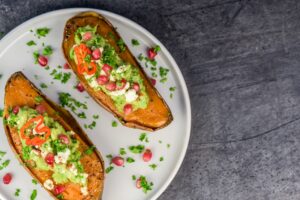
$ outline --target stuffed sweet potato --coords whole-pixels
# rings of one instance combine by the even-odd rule
[[[56,199],[73,200],[96,200],[100,199],[103,191],[104,173],[104,164],[100,154],[94,147],[83,131],[70,113],[51,101],[36,88],[20,71],[11,76],[7,83],[5,88],[4,111],[4,125],[6,134],[11,147],[16,154],[19,160],[30,174]]]
[[[126,126],[153,131],[167,126],[173,119],[170,109],[153,85],[137,61],[110,22],[101,15],[94,12],[84,12],[68,20],[65,26],[62,48],[67,61],[87,91],[94,99],[98,103],[113,114]]]

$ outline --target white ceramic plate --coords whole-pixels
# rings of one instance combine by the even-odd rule
[[[103,199],[108,200],[128,199],[132,200],[155,199],[166,189],[176,174],[183,160],[187,147],[190,135],[191,117],[190,102],[185,82],[177,65],[168,51],[155,37],[142,27],[128,19],[106,11],[95,10],[108,18],[117,29],[135,56],[146,53],[146,48],[156,44],[160,45],[162,50],[157,57],[158,65],[169,68],[168,81],[164,84],[157,82],[156,87],[170,107],[175,120],[167,127],[154,133],[148,134],[150,143],[143,143],[153,151],[153,157],[150,163],[143,162],[140,156],[132,155],[137,162],[121,167],[117,167],[106,176]],[[65,63],[61,49],[63,31],[66,20],[80,12],[93,9],[80,9],[59,10],[41,15],[30,20],[17,27],[3,38],[0,42],[0,72],[3,76],[0,81],[0,107],[3,107],[4,89],[5,83],[12,73],[21,70],[34,84],[46,83],[49,87],[41,90],[51,99],[58,102],[58,92],[68,92],[82,102],[86,101],[88,105],[87,120],[76,118],[82,126],[93,121],[92,114],[100,114],[95,130],[85,130],[103,156],[107,167],[108,161],[105,156],[109,154],[117,155],[120,147],[140,144],[139,137],[141,130],[128,128],[119,124],[116,128],[111,126],[114,117],[91,99],[86,99],[87,93],[80,93],[72,87],[76,84],[76,77],[72,72],[72,78],[65,85],[55,80],[49,75],[52,70]],[[9,147],[2,123],[0,123],[0,150],[7,152],[4,159],[11,159],[10,165],[0,172],[1,181],[0,186],[0,198],[5,200],[20,199],[30,199],[30,195],[33,189],[38,189],[38,200],[52,199],[41,186],[32,184],[32,178],[19,163]],[[54,49],[54,53],[49,60],[50,70],[46,70],[38,65],[34,64],[32,53],[37,49],[42,49],[42,42],[51,45]],[[135,188],[135,183],[132,179],[132,175],[144,175],[154,183],[153,190],[147,194]],[[31,30],[47,26],[52,29],[47,37],[38,39]],[[8,172],[13,174],[13,181],[8,185],[2,184],[2,176]],[[141,45],[137,47],[132,47],[131,42],[132,38],[140,40]],[[30,48],[26,43],[31,40],[37,41],[38,45]],[[177,87],[171,100],[169,87]],[[20,197],[13,196],[17,187],[21,189]],[[158,165],[157,170],[152,170],[148,165],[154,163]],[[164,156],[164,162],[159,162],[160,156]],[[150,70],[145,68],[146,72],[150,75]],[[166,148],[169,143],[171,148]]]

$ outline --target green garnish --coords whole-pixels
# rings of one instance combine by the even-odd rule
[[[37,180],[33,179],[32,178],[32,183],[36,185],[38,184]]]
[[[131,42],[133,46],[137,46],[140,45],[139,41],[135,39],[132,39]]]
[[[95,119],[98,119],[99,117],[99,115],[93,115],[94,120]]]
[[[131,152],[135,154],[139,154],[143,152],[144,148],[145,148],[144,145],[138,145],[136,146],[131,146],[127,148],[131,151]]]
[[[3,117],[3,114],[4,110],[2,109],[0,109],[0,117]]]
[[[61,81],[62,83],[66,83],[70,78],[71,77],[71,73],[70,72],[68,73],[63,73],[63,76]]]
[[[132,175],[132,180],[136,180],[136,176],[134,175]]]
[[[61,194],[60,194],[56,196],[59,200],[63,200],[64,198],[65,197]]]
[[[86,155],[90,155],[94,152],[95,148],[95,146],[92,146],[88,148],[85,152]]]
[[[73,113],[77,115],[78,117],[82,118],[86,118],[86,116],[84,112],[79,113],[77,112],[77,108],[87,109],[87,105],[78,101],[72,97],[69,93],[59,93],[59,100],[60,104],[64,107],[69,107]]]
[[[52,47],[51,46],[47,46],[43,49],[42,53],[44,56],[48,56],[52,55],[53,51]]]
[[[31,194],[30,198],[31,200],[35,200],[37,196],[37,191],[38,190],[34,189]]]
[[[84,119],[86,119],[86,116],[84,112],[81,112],[77,114],[78,117]]]
[[[125,160],[129,163],[132,163],[136,161],[132,158],[130,157],[129,157]]]
[[[22,149],[22,156],[24,160],[29,160],[30,156],[31,148],[28,146],[24,146]]]
[[[154,48],[154,52],[156,52],[156,53],[160,51],[161,49],[159,45],[156,45]]]
[[[156,164],[152,164],[148,166],[154,170],[158,167],[157,166]]]
[[[169,90],[171,91],[175,91],[176,89],[176,87],[170,87]]]
[[[114,157],[110,154],[105,156],[107,157],[105,158],[111,159]]]
[[[92,130],[92,129],[96,127],[96,122],[94,120],[92,123],[86,126],[86,128],[88,128]]]
[[[142,61],[145,57],[140,53],[138,56],[138,60]]]
[[[36,65],[38,62],[39,52],[38,51],[34,51],[33,54],[34,60]]]
[[[26,43],[28,47],[29,46],[35,46],[37,44],[32,40]]]
[[[0,157],[3,157],[6,153],[7,152],[1,151],[0,152]]]
[[[160,157],[159,161],[162,162],[164,159],[164,157]]]
[[[51,67],[47,66],[46,65],[45,70],[49,70],[50,68]]]
[[[106,174],[110,173],[114,168],[113,166],[110,166],[105,169]]]
[[[0,164],[0,170],[1,170],[5,168],[9,165],[10,161],[11,160],[5,160],[2,164],[1,166]]]
[[[169,144],[167,144],[167,148],[170,148],[171,145]]]
[[[17,188],[14,195],[17,196],[19,196],[21,190],[18,188]]]
[[[144,141],[148,143],[149,141],[146,133],[141,133],[140,137],[139,135],[139,139],[142,143]]]
[[[147,181],[145,176],[141,176],[139,177],[141,185],[141,186],[143,190],[144,193],[148,193],[147,192],[152,190],[153,183],[151,182],[152,183],[148,183],[148,181]]]
[[[165,83],[167,80],[167,75],[169,71],[169,69],[163,67],[159,67],[159,73],[161,78],[160,82],[163,83]]]
[[[158,141],[161,145],[162,141],[161,140]]]
[[[43,28],[39,28],[36,30],[36,34],[40,37],[46,37],[46,36],[50,31],[50,29],[45,27]]]
[[[59,72],[55,69],[54,68],[50,74],[52,77],[53,75],[53,79],[58,80],[62,81],[61,82],[61,83],[65,83],[70,79],[71,75],[71,73],[69,72],[67,73]]]
[[[126,152],[125,148],[120,148],[119,152],[121,156],[122,155],[125,155],[126,153]]]
[[[45,83],[41,83],[40,86],[42,88],[48,88],[48,87]]]
[[[36,96],[35,98],[35,102],[40,103],[44,100],[43,99],[41,96]]]
[[[118,47],[119,47],[121,52],[123,52],[127,49],[126,48],[124,41],[121,39],[120,38],[117,42]]]
[[[0,80],[2,78],[3,74],[0,74]]]
[[[152,77],[157,78],[157,73],[153,72],[152,71],[152,75],[151,73]]]
[[[112,121],[112,127],[117,127],[118,125],[119,124],[115,121]]]

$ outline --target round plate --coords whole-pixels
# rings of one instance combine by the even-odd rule
[[[146,49],[157,44],[162,48],[157,57],[157,67],[161,66],[166,67],[170,70],[167,83],[161,84],[158,77],[156,87],[169,106],[174,116],[174,121],[167,127],[156,132],[147,134],[149,139],[148,143],[139,141],[140,134],[146,131],[124,127],[119,122],[117,127],[112,127],[112,122],[115,118],[91,99],[86,92],[81,93],[72,87],[77,83],[74,73],[66,84],[62,84],[59,80],[54,80],[50,74],[53,69],[65,72],[71,72],[71,70],[58,69],[59,65],[63,66],[65,62],[61,48],[62,39],[65,22],[73,16],[83,11],[92,10],[79,8],[80,9],[67,9],[50,12],[34,18],[17,27],[3,38],[0,42],[0,61],[1,65],[0,72],[3,76],[0,81],[0,99],[4,99],[4,86],[11,74],[17,71],[21,71],[34,83],[38,86],[42,83],[48,84],[48,88],[42,90],[49,98],[58,102],[58,92],[67,92],[81,102],[87,102],[88,108],[86,112],[87,119],[76,118],[80,125],[89,124],[94,120],[98,123],[93,130],[85,129],[87,133],[104,158],[107,168],[110,162],[105,156],[109,154],[118,155],[121,147],[127,148],[131,145],[143,144],[153,151],[153,157],[150,163],[143,162],[141,156],[132,154],[127,149],[127,155],[135,159],[134,163],[126,163],[124,167],[116,167],[106,176],[103,196],[103,200],[111,200],[128,199],[132,200],[155,199],[166,189],[176,174],[183,160],[189,142],[191,123],[191,115],[190,102],[186,85],[178,66],[166,48],[149,32],[134,22],[121,16],[103,10],[94,10],[102,14],[115,26],[125,42],[136,57],[141,53],[146,54]],[[8,152],[0,163],[5,159],[11,159],[8,167],[0,171],[0,177],[9,172],[13,174],[13,181],[8,185],[4,185],[1,179],[0,188],[0,199],[14,199],[15,188],[21,188],[19,199],[29,199],[32,189],[38,189],[37,199],[51,199],[48,193],[39,185],[32,184],[32,178],[19,163],[9,146],[1,122],[0,150]],[[54,53],[49,57],[49,71],[34,63],[33,51],[43,49],[42,43],[53,46]],[[136,188],[135,183],[132,179],[132,175],[143,175],[154,184],[152,190],[146,194]],[[51,29],[50,33],[45,37],[38,39],[35,33],[36,28],[47,27]],[[137,47],[131,45],[131,39],[136,39],[141,43]],[[32,39],[38,44],[35,46],[29,46],[25,44]],[[150,67],[146,68],[145,64],[141,62],[147,74],[151,75]],[[156,164],[157,168],[153,170],[148,164]],[[169,87],[176,87],[176,91],[170,92]],[[96,120],[92,118],[94,114],[101,116]],[[160,162],[159,157],[164,157],[164,161]],[[169,96],[173,92],[173,99]],[[3,100],[0,106],[3,107]]]

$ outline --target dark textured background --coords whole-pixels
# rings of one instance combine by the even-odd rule
[[[300,72],[300,0],[293,0],[222,0],[120,0],[43,0],[0,0],[0,31],[6,33],[22,22],[44,12],[69,7],[88,7],[104,9],[120,14],[137,22],[146,28],[165,44],[178,63],[187,83],[191,97],[193,124],[190,144],[182,167],[172,184],[159,199],[164,200],[291,200],[300,200]]]

